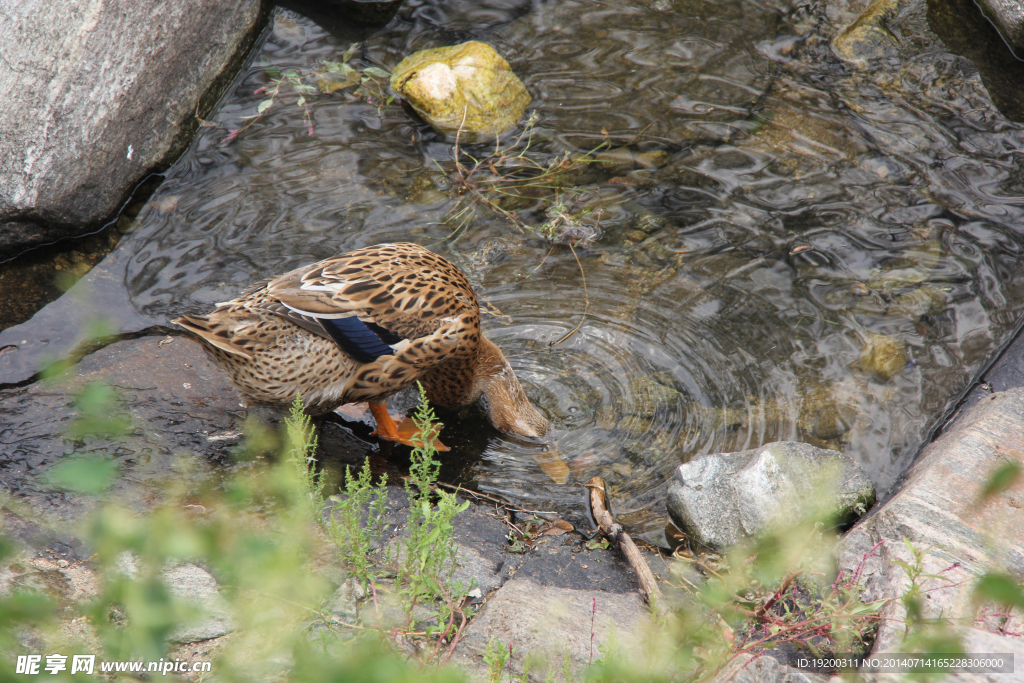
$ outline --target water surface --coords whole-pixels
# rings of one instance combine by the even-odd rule
[[[591,0],[410,2],[389,26],[363,40],[352,56],[353,66],[391,69],[411,51],[474,39],[488,41],[506,56],[533,96],[533,122],[499,144],[508,150],[519,136],[530,141],[529,158],[541,164],[599,149],[607,163],[585,165],[560,191],[537,192],[514,206],[520,226],[459,196],[454,145],[381,96],[354,95],[351,89],[308,95],[305,107],[285,87],[259,120],[227,141],[257,110],[274,75],[292,69],[301,76],[343,56],[353,41],[342,29],[331,32],[292,10],[277,10],[266,38],[188,151],[171,170],[117,250],[129,259],[125,284],[133,308],[162,321],[234,297],[247,283],[350,249],[386,241],[416,241],[447,256],[466,271],[487,309],[485,332],[504,349],[532,399],[552,420],[551,444],[545,447],[501,437],[475,410],[449,416],[454,476],[464,483],[540,509],[579,510],[583,482],[597,474],[609,481],[616,512],[638,531],[662,527],[665,482],[677,465],[699,454],[752,448],[768,441],[794,439],[844,451],[860,463],[883,491],[905,468],[927,433],[1013,328],[1024,303],[1020,258],[1022,222],[1021,126],[999,113],[970,63],[946,50],[922,17],[909,16],[898,29],[916,35],[864,67],[845,63],[829,48],[837,20],[800,7],[760,0],[595,2]],[[881,375],[861,359],[866,346],[881,339],[904,348],[905,369]],[[565,216],[587,237],[574,250],[537,229]],[[459,150],[480,159],[495,149],[484,144]],[[565,342],[550,346],[582,323]]]

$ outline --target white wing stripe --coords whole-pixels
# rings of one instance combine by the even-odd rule
[[[301,315],[314,318],[333,319],[339,319],[357,316],[357,311],[353,311],[330,314],[313,313],[290,305],[282,301],[280,303],[289,309]]]

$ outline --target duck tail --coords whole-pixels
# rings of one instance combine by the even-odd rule
[[[201,341],[205,342],[230,354],[241,356],[249,359],[253,358],[252,354],[232,343],[229,337],[229,330],[225,327],[212,322],[208,316],[183,315],[171,321],[199,337]]]

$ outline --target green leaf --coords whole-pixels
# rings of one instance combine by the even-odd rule
[[[273,98],[270,98],[263,101],[258,105],[257,111],[260,115],[267,110],[273,103]]]
[[[284,76],[290,79],[298,79],[300,74],[294,70],[290,69],[284,72]]]
[[[856,604],[848,610],[848,614],[853,615],[857,615],[873,613],[877,611],[888,602],[888,599],[882,599],[871,602]]]
[[[35,626],[43,619],[51,615],[53,610],[53,606],[50,600],[43,595],[32,593],[18,593],[8,597],[0,598],[0,615],[3,615],[4,625],[8,626],[21,622],[29,623]]]
[[[974,594],[978,600],[995,602],[1005,606],[1013,606],[1024,610],[1024,591],[1012,577],[1006,574],[989,573],[982,576],[975,588]]]
[[[301,107],[305,105],[306,101],[305,96],[300,96],[297,101],[297,105]]]
[[[18,551],[18,547],[14,542],[4,535],[0,535],[0,563],[15,555]]]
[[[93,494],[106,490],[113,482],[119,471],[116,462],[110,459],[88,458],[69,458],[60,462],[48,471],[45,478],[49,484],[60,489],[82,493]]]
[[[352,58],[356,50],[359,47],[359,43],[353,43],[345,52],[342,57],[342,62],[349,62]]]
[[[986,501],[992,497],[1000,494],[1011,488],[1020,480],[1022,473],[1022,468],[1019,462],[1008,462],[998,468],[991,474],[982,491],[980,497],[982,501]]]
[[[389,78],[391,74],[387,71],[379,67],[371,66],[363,70],[363,73],[374,78],[378,78],[385,79]]]

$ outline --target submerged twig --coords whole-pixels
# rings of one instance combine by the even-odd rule
[[[553,347],[561,344],[568,339],[579,330],[586,319],[589,307],[589,297],[584,270],[576,252],[572,244],[568,245],[580,269],[585,299],[585,307],[581,318],[578,324],[561,338],[554,342],[549,343],[549,347]]]

